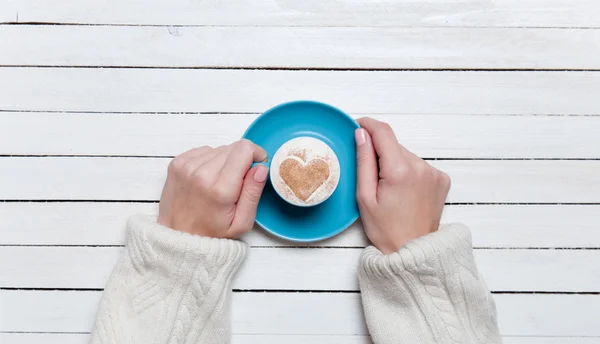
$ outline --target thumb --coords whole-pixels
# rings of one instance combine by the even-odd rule
[[[244,179],[242,188],[239,199],[237,203],[234,217],[230,229],[236,237],[251,230],[254,224],[258,204],[264,188],[268,174],[268,168],[262,165],[258,165],[248,171]]]
[[[355,129],[355,139],[357,151],[357,200],[359,204],[372,203],[376,201],[376,194],[378,182],[378,169],[376,152],[375,151],[372,140],[368,132],[363,128]]]

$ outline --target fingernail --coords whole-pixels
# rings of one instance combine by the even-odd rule
[[[360,129],[355,130],[355,138],[356,144],[357,146],[361,146],[366,143],[366,133],[364,129],[362,128],[358,128]]]
[[[257,168],[254,175],[254,180],[259,183],[263,183],[266,179],[268,174],[268,168],[264,166],[261,165],[257,167]]]

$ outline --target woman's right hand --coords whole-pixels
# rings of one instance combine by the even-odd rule
[[[258,204],[267,178],[268,168],[261,165],[251,168],[252,162],[266,161],[268,155],[264,149],[247,140],[241,140],[230,145],[213,148],[207,146],[196,148],[175,157],[170,163],[166,182],[160,199],[158,223],[176,230],[202,236],[234,239],[251,230],[254,223]]]
[[[443,208],[450,186],[450,179],[447,174],[435,168],[400,145],[389,124],[369,118],[362,118],[357,121],[362,126],[354,132],[357,148],[357,199],[364,228],[369,239],[382,253],[389,254],[397,251],[407,242],[435,231],[438,229]]]

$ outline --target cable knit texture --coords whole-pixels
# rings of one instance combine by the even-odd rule
[[[155,217],[138,215],[131,218],[128,224],[127,247],[112,274],[105,289],[92,337],[92,344],[211,344],[230,343],[229,314],[230,279],[245,257],[247,248],[244,243],[232,240],[201,237],[175,231],[157,224]],[[395,254],[384,255],[374,247],[367,248],[362,255],[358,274],[367,324],[375,344],[488,343],[501,343],[496,322],[495,305],[483,281],[478,274],[473,258],[470,231],[462,225],[447,225],[436,232],[408,243]]]
[[[408,343],[412,344],[451,343],[469,344],[474,343],[502,343],[497,326],[495,304],[483,280],[478,273],[473,257],[471,236],[468,228],[459,224],[450,224],[442,227],[436,232],[409,242],[396,253],[384,255],[374,247],[367,248],[362,255],[359,270],[359,279],[366,321],[374,343],[379,344],[392,344]]]
[[[127,246],[123,255],[112,273],[104,292],[92,337],[92,343],[128,344],[175,343],[230,343],[228,305],[231,278],[245,257],[247,249],[244,243],[233,240],[208,238],[175,231],[156,223],[156,217],[137,215],[128,221]]]

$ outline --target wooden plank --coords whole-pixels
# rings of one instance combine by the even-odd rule
[[[318,344],[372,344],[369,336],[363,335],[361,336],[347,335],[255,335],[234,334],[231,338],[231,344],[279,344],[283,343],[290,344],[303,344],[307,343]],[[76,334],[40,333],[0,333],[0,342],[11,344],[88,344],[91,338],[91,334]],[[588,342],[574,342],[566,341],[565,344],[588,344]]]
[[[596,221],[600,212],[600,206],[586,205],[569,206],[551,205],[447,205],[444,211],[443,222],[463,222],[471,228],[474,247],[525,248],[543,248],[548,247],[571,248],[583,247],[590,248],[600,247],[600,231]],[[125,223],[130,216],[137,213],[158,214],[158,204],[138,203],[105,203],[99,202],[87,203],[55,202],[5,203],[0,202],[0,245],[125,245]],[[314,244],[318,246],[349,247],[365,246],[369,244],[364,234],[360,223],[356,223],[341,234],[331,239]],[[271,246],[304,245],[276,239],[257,227],[242,239],[252,246]]]
[[[240,334],[232,336],[232,344],[278,344],[282,343],[291,344],[303,344],[309,342],[315,344],[372,344],[369,336],[304,335],[247,335]],[[88,344],[92,335],[73,333],[67,334],[55,333],[0,333],[0,342],[14,344]],[[594,337],[583,338],[567,337],[554,338],[550,337],[503,337],[503,344],[600,344],[600,338]]]
[[[0,200],[158,200],[161,191],[170,159],[160,158],[77,158],[69,157],[25,158],[4,157],[0,159],[0,169],[6,177],[0,179]],[[451,160],[449,161],[431,161],[432,165],[447,172],[452,178],[453,186],[447,199],[451,203],[600,203],[600,184],[598,180],[600,173],[600,161],[505,161]]]
[[[504,336],[503,339],[503,344],[569,344],[600,344],[600,338],[596,337],[579,337],[575,338],[561,337],[508,337]]]
[[[96,4],[92,11],[87,3],[74,3],[68,0],[54,0],[51,5],[30,0],[5,0],[0,11],[0,21],[12,23],[19,22],[49,22],[99,24],[205,25],[252,26],[411,26],[541,27],[600,27],[600,21],[596,15],[600,8],[595,0],[566,1],[556,0],[539,1],[531,0],[491,0],[418,2],[407,0],[394,1],[378,0],[365,2],[346,0],[324,3],[318,0],[308,0],[297,2],[292,0],[268,1],[253,1],[239,0],[223,2],[210,1],[194,2],[175,0],[167,3],[157,0],[143,2],[132,0],[123,1],[109,0]]]
[[[234,293],[232,301],[232,330],[233,334],[262,335],[272,334],[317,335],[367,335],[367,330],[363,320],[359,294],[295,293]],[[502,294],[493,296],[497,305],[500,328],[504,336],[554,336],[577,337],[599,337],[600,333],[595,315],[600,306],[600,295],[532,295]],[[101,292],[61,291],[13,291],[1,290],[0,295],[0,304],[4,305],[0,315],[0,331],[55,332],[90,332],[93,323]],[[11,312],[3,312],[6,308]]]
[[[600,108],[600,97],[595,97],[600,89],[600,72],[459,72],[371,71],[341,72],[335,71],[231,70],[140,69],[98,68],[86,69],[72,68],[0,68],[0,110],[38,110],[111,112],[262,112],[276,104],[295,99],[314,99],[329,103],[351,113],[452,114],[597,114]]]
[[[140,203],[24,203],[0,203],[0,245],[123,245],[125,241],[125,225],[127,220],[131,215],[139,213],[158,214],[158,204]]]
[[[517,30],[509,28],[363,28],[341,27],[328,28],[276,27],[170,27],[117,26],[113,27],[91,26],[5,26],[0,31],[0,42],[5,42],[3,53],[0,57],[0,65],[87,66],[216,67],[244,67],[249,68],[266,67],[289,68],[430,69],[600,69],[600,60],[594,57],[600,55],[600,31],[587,29],[571,30],[539,29]]]
[[[87,333],[84,334],[80,333],[0,333],[0,342],[12,344],[89,344],[91,337],[91,335]]]
[[[592,292],[600,291],[600,262],[600,250],[499,250],[481,249],[474,252],[481,273],[491,291]],[[232,288],[246,290],[338,290],[351,291],[358,290],[356,271],[362,249],[351,249],[333,248],[329,249],[283,248],[252,248],[243,266],[234,279]],[[0,287],[19,288],[71,288],[96,289],[103,288],[123,249],[112,247],[0,247]]]
[[[196,114],[192,115],[172,114],[112,114],[0,112],[0,155],[100,155],[123,156],[173,156],[199,145],[217,146],[227,144],[239,139],[253,120],[257,119],[258,114]],[[420,156],[428,158],[542,158],[594,159],[600,158],[600,116],[504,116],[500,115],[484,116],[458,115],[386,115],[372,114],[373,118],[387,122],[392,126],[403,145]]]

